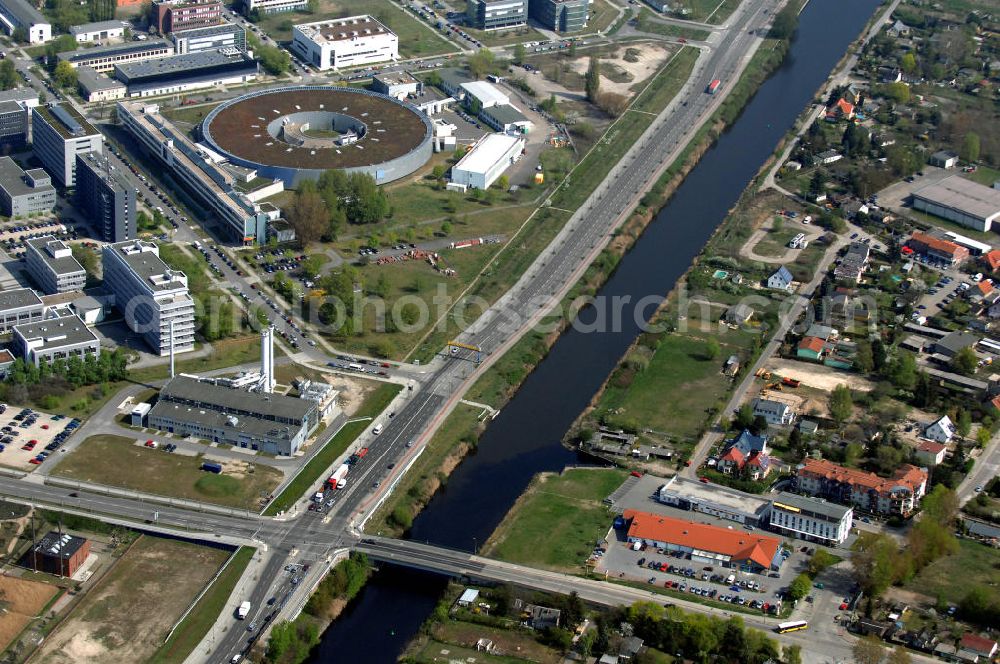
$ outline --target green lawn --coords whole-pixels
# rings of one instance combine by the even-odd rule
[[[389,536],[398,536],[403,534],[406,525],[392,518],[393,513],[415,515],[430,498],[439,481],[438,474],[447,459],[464,439],[475,435],[481,409],[459,403],[436,431],[420,456],[402,478],[391,495],[365,525],[365,532]]]
[[[958,553],[937,560],[921,571],[904,588],[923,594],[935,599],[940,598],[949,603],[956,604],[974,587],[981,588],[989,592],[994,603],[1000,602],[1000,551],[970,540],[962,539]]]
[[[212,349],[207,356],[184,360],[184,355],[179,355],[176,362],[176,373],[199,373],[224,368],[257,363],[260,355],[259,338],[256,334],[243,337],[233,338],[212,342]],[[169,363],[130,371],[130,379],[136,382],[147,382],[169,378]],[[275,346],[275,356],[280,357],[284,355],[280,347]]]
[[[602,501],[620,485],[627,475],[626,471],[615,469],[572,469],[560,475],[544,474],[537,476],[529,487],[494,532],[483,553],[502,560],[560,571],[579,571],[596,543],[603,538],[611,524],[611,514]]]
[[[456,52],[456,48],[440,37],[431,27],[393,3],[376,0],[320,0],[316,13],[302,12],[288,12],[271,14],[262,16],[258,26],[276,41],[291,41],[291,28],[294,24],[367,14],[372,15],[387,25],[398,36],[400,57],[405,58],[423,57],[445,53]]]
[[[683,19],[714,24],[721,24],[739,5],[741,0],[682,0],[678,3],[671,5],[672,9],[678,10],[687,9],[688,13],[683,15]]]
[[[220,475],[211,474],[201,470],[202,457],[168,453],[134,445],[134,439],[110,435],[99,435],[88,438],[75,450],[60,460],[52,473],[56,476],[136,490],[161,495],[195,500],[256,511],[261,494],[269,494],[281,481],[281,471],[255,463],[254,472],[238,475],[224,473]],[[253,457],[247,456],[248,462],[253,462]]]
[[[165,664],[184,661],[201,641],[219,615],[225,611],[229,597],[256,551],[250,547],[241,547],[235,553],[223,572],[215,580],[191,611],[177,627],[166,642],[152,655],[147,664]]]
[[[424,664],[433,664],[455,662],[463,662],[491,664],[522,664],[528,660],[516,657],[490,654],[471,648],[459,646],[430,639],[421,648],[410,654],[408,661]]]
[[[779,229],[770,229],[753,250],[759,254],[765,256],[783,256],[788,248],[788,242],[799,232],[797,228],[786,225]]]
[[[674,333],[664,336],[645,369],[637,372],[626,367],[619,367],[612,375],[595,411],[595,417],[605,417],[608,424],[634,430],[641,427],[663,432],[682,440],[695,437],[709,418],[707,410],[727,395],[731,387],[731,380],[720,372],[727,356],[747,349],[755,336],[748,332],[728,330],[725,334],[712,335],[720,345],[720,353],[710,360],[706,354],[706,344],[710,334],[691,329],[687,334]]]
[[[264,512],[264,516],[272,516],[290,507],[308,491],[313,484],[317,483],[324,472],[371,423],[370,419],[346,424],[326,444],[269,505]],[[403,386],[389,383],[381,383],[374,391],[370,393],[353,417],[376,417],[383,412]]]
[[[683,26],[671,23],[663,23],[655,20],[653,13],[647,9],[643,8],[637,18],[637,22],[636,27],[638,31],[669,37],[678,37],[692,40],[705,41],[711,33],[707,30]]]
[[[986,186],[992,186],[994,182],[1000,180],[1000,170],[986,166],[978,166],[976,172],[964,174],[965,177],[973,181]]]

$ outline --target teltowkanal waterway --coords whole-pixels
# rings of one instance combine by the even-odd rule
[[[649,295],[664,296],[673,288],[749,182],[874,13],[877,0],[811,0],[801,14],[799,27],[783,65],[763,84],[739,118],[702,158],[622,261],[599,295],[609,298],[631,296],[631,304]],[[470,551],[489,536],[537,472],[558,471],[578,458],[559,442],[640,331],[628,304],[620,330],[598,333],[566,332],[481,437],[477,449],[453,472],[445,486],[415,519],[409,537],[415,540]],[[393,663],[434,607],[446,582],[443,577],[387,566],[374,575],[368,585],[324,634],[311,662]]]

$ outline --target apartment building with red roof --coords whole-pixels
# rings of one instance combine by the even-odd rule
[[[625,510],[623,517],[628,524],[627,538],[630,543],[639,542],[672,552],[680,551],[694,562],[733,568],[751,572],[778,569],[783,561],[779,539],[771,536],[759,535],[745,531],[698,523],[636,510]]]
[[[914,232],[906,245],[915,252],[948,262],[953,265],[965,261],[970,256],[967,248],[950,241],[941,239],[922,232]]]
[[[925,493],[928,479],[928,470],[904,463],[890,478],[883,478],[872,473],[845,467],[826,460],[806,459],[798,468],[795,484],[799,492],[821,497],[843,504],[852,504],[864,511],[889,515],[907,516],[914,511]]]

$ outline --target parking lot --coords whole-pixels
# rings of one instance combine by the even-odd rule
[[[79,425],[79,421],[60,415],[52,415],[28,409],[19,409],[12,406],[0,405],[0,465],[21,470],[29,471],[41,464],[61,447],[65,440]]]

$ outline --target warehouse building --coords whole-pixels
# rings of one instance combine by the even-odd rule
[[[372,90],[397,99],[402,100],[411,95],[419,95],[423,89],[423,84],[407,72],[387,72],[373,75]]]
[[[9,333],[15,325],[31,323],[42,320],[45,308],[41,299],[32,289],[23,288],[10,290],[0,291],[0,332]]]
[[[795,482],[796,490],[807,495],[818,496],[845,505],[852,505],[866,512],[906,517],[914,511],[925,493],[928,479],[928,470],[904,463],[890,478],[883,478],[872,473],[845,467],[826,460],[807,459],[798,468]]]
[[[179,93],[221,85],[240,84],[255,80],[258,75],[257,61],[243,51],[230,47],[221,49],[193,52],[157,60],[115,65],[115,78],[125,84],[128,97],[144,97]]]
[[[77,207],[86,213],[89,221],[99,232],[102,240],[106,242],[120,242],[136,238],[136,195],[134,187],[130,186],[121,173],[112,170],[106,159],[92,154],[77,155],[77,181],[75,195]]]
[[[170,37],[174,45],[174,52],[178,55],[222,48],[235,48],[242,51],[246,50],[247,46],[245,30],[237,24],[225,22],[219,25],[185,30],[172,33]]]
[[[80,263],[73,257],[71,248],[61,240],[51,236],[30,239],[25,242],[26,249],[25,256],[27,270],[42,291],[48,294],[62,293],[83,290],[86,280],[86,272]]]
[[[164,39],[151,40],[84,49],[60,53],[58,56],[60,61],[65,61],[75,68],[84,67],[89,67],[100,73],[108,73],[113,71],[116,65],[162,58],[173,54],[173,46]]]
[[[90,552],[90,541],[81,537],[73,536],[55,531],[51,531],[34,544],[25,555],[24,565],[36,571],[66,577],[72,577],[85,562]]]
[[[58,360],[67,360],[73,357],[83,358],[88,355],[98,356],[100,352],[100,344],[98,338],[79,316],[64,316],[16,326],[12,329],[14,333],[14,346],[18,355],[26,362],[38,366],[44,361],[50,364]]]
[[[853,520],[853,509],[849,506],[845,506],[819,499],[781,491],[777,498],[771,501],[768,521],[770,528],[784,535],[832,546],[842,545],[849,536]]]
[[[0,157],[0,213],[8,217],[24,217],[52,211],[56,204],[56,191],[51,182],[51,178],[44,169],[36,168],[25,171],[9,157]]]
[[[27,145],[29,133],[28,110],[15,100],[0,101],[0,152],[7,154],[25,149]]]
[[[574,32],[582,30],[586,27],[588,21],[590,0],[530,0],[529,6],[531,18],[538,22],[544,27],[557,32]]]
[[[914,191],[912,195],[913,208],[983,232],[991,230],[992,223],[1000,217],[1000,191],[968,180],[956,175]]]
[[[273,393],[254,393],[198,380],[194,377],[181,375],[172,379],[162,388],[158,401],[149,412],[147,418],[150,427],[184,436],[192,436],[215,442],[289,457],[297,451],[319,423],[317,402]]]
[[[124,39],[125,24],[121,21],[109,20],[105,21],[95,22],[78,25],[70,26],[69,33],[74,36],[78,43],[98,42],[102,42],[114,39]]]
[[[58,184],[65,187],[72,187],[75,183],[76,155],[90,152],[103,153],[103,135],[92,126],[76,109],[67,104],[55,103],[32,108],[33,143],[35,154]]]
[[[370,16],[361,15],[346,18],[302,24],[293,26],[293,38],[291,49],[306,62],[320,70],[348,68],[398,60],[398,37],[379,21]]]
[[[480,119],[496,131],[506,133],[528,133],[534,124],[518,109],[510,104],[502,104],[483,109],[479,114]]]
[[[528,17],[528,0],[467,0],[466,21],[469,26],[482,30],[492,30],[505,29],[525,25]]]
[[[658,502],[681,509],[705,514],[746,525],[759,525],[766,521],[768,502],[758,496],[742,492],[719,485],[707,485],[698,481],[686,479],[675,475],[656,491],[655,496]]]
[[[465,94],[464,98],[467,106],[476,113],[482,110],[501,105],[509,105],[510,99],[508,95],[490,83],[482,81],[471,81],[462,83],[460,87],[464,90]]]
[[[126,86],[118,81],[98,72],[89,66],[79,66],[77,70],[77,83],[79,92],[86,102],[102,102],[113,101],[124,98],[126,94]]]
[[[211,162],[200,148],[188,139],[183,132],[176,130],[170,122],[161,116],[157,105],[140,102],[118,102],[118,120],[145,148],[148,153],[164,164],[175,180],[204,205],[204,211],[212,213],[221,220],[230,238],[240,244],[265,243],[268,219],[262,208],[236,189],[237,180],[232,174]]]
[[[308,7],[308,0],[244,0],[244,6],[248,13],[255,11],[262,15],[287,12],[292,11],[305,11]]]
[[[627,523],[627,541],[631,543],[639,542],[670,552],[679,552],[694,563],[713,565],[749,572],[758,572],[779,569],[783,559],[779,540],[775,537],[755,534],[745,530],[724,528],[635,510],[625,510],[622,516]]]
[[[137,240],[104,245],[103,254],[104,287],[115,295],[117,307],[122,311],[126,323],[131,330],[141,335],[154,353],[164,356],[169,355],[171,340],[176,353],[194,350],[194,301],[188,290],[188,278],[183,272],[171,269],[160,259],[157,244]],[[174,324],[172,341],[170,331],[171,320]]]
[[[0,27],[11,36],[18,28],[23,29],[28,43],[33,44],[39,44],[49,41],[52,37],[52,26],[45,17],[41,14],[33,3],[28,0],[0,0]]]
[[[223,9],[221,0],[161,0],[153,4],[152,21],[157,27],[160,34],[164,35],[188,29],[216,25],[222,22],[222,15]]]
[[[520,158],[526,142],[523,138],[499,133],[486,135],[475,144],[452,169],[451,182],[463,188],[486,189]]]

